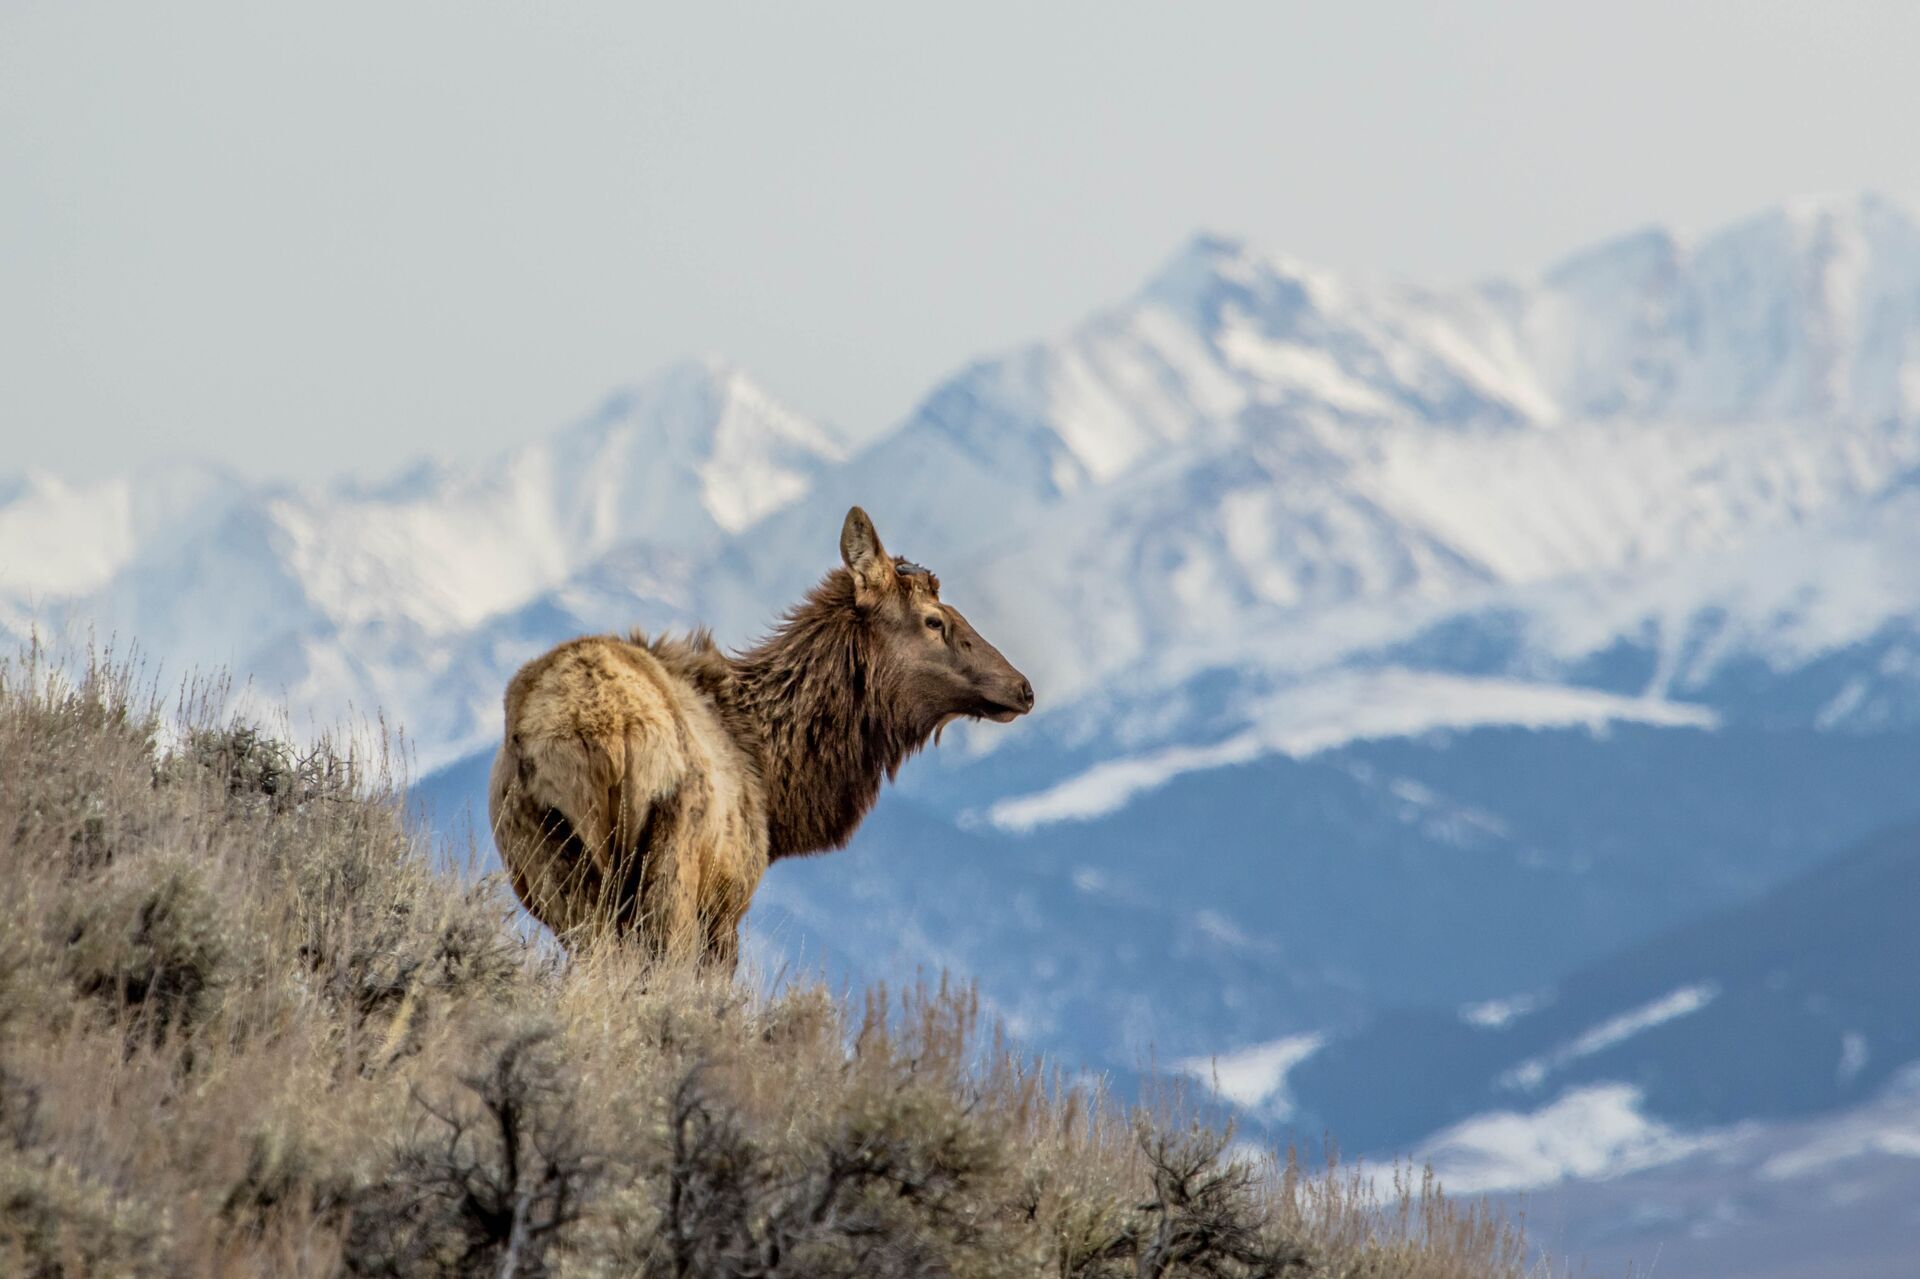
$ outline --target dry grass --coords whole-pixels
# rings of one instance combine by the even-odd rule
[[[212,714],[204,697],[167,716],[110,663],[68,683],[30,656],[0,670],[0,1274],[29,1275],[1254,1276],[1506,1277],[1524,1269],[1517,1231],[1412,1183],[1380,1198],[1364,1178],[1237,1156],[1223,1132],[1129,1114],[982,1041],[973,999],[948,989],[874,993],[856,1010],[814,988],[769,995],[646,967],[617,946],[566,961],[520,934],[501,886],[439,874],[382,770],[325,745],[303,754]]]

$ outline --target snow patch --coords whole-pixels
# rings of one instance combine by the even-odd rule
[[[1287,1073],[1318,1051],[1327,1041],[1322,1033],[1304,1033],[1245,1048],[1223,1055],[1192,1057],[1173,1063],[1174,1069],[1206,1083],[1219,1096],[1249,1110],[1260,1109],[1266,1117],[1282,1121],[1292,1114],[1293,1102],[1286,1090]]]
[[[1667,1163],[1712,1146],[1720,1139],[1712,1135],[1687,1135],[1641,1114],[1641,1090],[1622,1083],[1608,1083],[1572,1090],[1542,1109],[1530,1112],[1494,1112],[1475,1116],[1438,1133],[1420,1149],[1415,1160],[1430,1163],[1444,1188],[1454,1194],[1525,1190],[1570,1178],[1601,1179]]]
[[[1772,1155],[1756,1169],[1760,1177],[1774,1182],[1828,1175],[1838,1166],[1868,1155],[1920,1160],[1920,1065],[1913,1065],[1898,1073],[1882,1097],[1872,1104],[1845,1113],[1818,1126],[1810,1137]]]
[[[1655,1000],[1602,1022],[1550,1054],[1529,1059],[1503,1074],[1498,1081],[1502,1087],[1532,1090],[1540,1088],[1551,1072],[1579,1059],[1599,1053],[1651,1028],[1701,1010],[1720,994],[1719,984],[1709,981],[1685,986]]]
[[[1460,1011],[1461,1020],[1466,1024],[1484,1029],[1498,1029],[1551,1003],[1553,997],[1550,992],[1519,994],[1506,999],[1491,1000],[1465,1006]]]
[[[1871,1057],[1869,1044],[1865,1036],[1858,1032],[1848,1032],[1843,1035],[1840,1058],[1836,1068],[1836,1083],[1843,1087],[1851,1083],[1867,1065]]]
[[[988,809],[988,821],[1006,831],[1024,832],[1058,821],[1087,820],[1119,810],[1135,797],[1187,773],[1242,764],[1274,753],[1302,759],[1356,741],[1410,736],[1441,729],[1463,729],[1496,725],[1541,728],[1581,727],[1597,732],[1614,721],[1711,728],[1716,718],[1704,708],[1656,700],[1628,698],[1588,689],[1501,679],[1477,678],[1389,668],[1377,671],[1342,672],[1277,694],[1255,708],[1256,726],[1211,745],[1173,747],[1102,763],[1040,792],[1003,800]]]

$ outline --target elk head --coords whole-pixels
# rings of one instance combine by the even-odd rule
[[[866,512],[857,505],[849,511],[840,536],[841,555],[853,579],[855,607],[871,639],[871,675],[875,689],[922,740],[958,717],[982,718],[1005,723],[1034,708],[1034,693],[1028,680],[954,608],[939,599],[939,580],[927,569],[886,553]]]

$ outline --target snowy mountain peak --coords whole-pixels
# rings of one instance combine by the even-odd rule
[[[462,637],[530,604],[623,549],[653,574],[643,589],[628,577],[624,592],[658,596],[752,523],[801,498],[849,453],[840,435],[799,415],[724,360],[706,358],[677,364],[611,397],[582,421],[492,459],[414,464],[389,479],[296,486],[242,486],[209,469],[173,468],[71,484],[48,477],[23,477],[0,500],[0,632],[18,637],[38,621],[59,629],[65,619],[132,636],[170,670],[225,666],[324,719],[350,706],[379,707],[413,727],[424,758],[492,718],[497,691],[474,697],[439,685]],[[479,641],[489,686],[504,649]],[[604,626],[629,618],[640,600],[622,597]]]
[[[604,475],[607,464],[643,467],[655,475],[677,474],[676,484],[691,481],[705,520],[727,533],[736,532],[805,493],[815,472],[846,459],[850,450],[845,436],[790,409],[734,365],[715,355],[680,362],[609,398],[599,411],[562,436],[554,446],[571,463],[592,463],[578,473]],[[521,459],[548,446],[536,444],[521,452]]]
[[[98,589],[143,549],[190,535],[221,514],[243,491],[241,483],[220,468],[195,461],[168,459],[146,466],[139,476],[110,476],[71,481],[44,471],[31,470],[0,483],[0,599],[65,597]]]
[[[1155,314],[1202,342],[1250,402],[1318,407],[1343,416],[1516,424],[1623,415],[1725,421],[1844,416],[1856,419],[1908,418],[1920,411],[1920,223],[1911,204],[1875,194],[1804,198],[1776,205],[1690,241],[1656,226],[1593,246],[1563,260],[1534,282],[1498,281],[1452,292],[1358,282],[1211,232],[1194,236],[1156,273],[1135,300],[1088,328],[1111,332]]]
[[[1719,421],[1844,416],[1860,419],[1909,418],[1920,408],[1920,229],[1909,206],[1872,194],[1795,200],[1758,212],[1688,243],[1660,229],[1637,233],[1573,256],[1549,272],[1527,303],[1521,325],[1521,343],[1569,416],[1677,417]]]
[[[1676,270],[1686,250],[1680,239],[1666,227],[1650,226],[1584,248],[1562,259],[1546,271],[1542,281],[1549,289],[1573,289],[1612,277],[1640,280],[1650,272]]]
[[[1233,311],[1275,318],[1297,309],[1310,309],[1318,302],[1330,302],[1340,289],[1334,275],[1292,258],[1255,249],[1242,239],[1204,231],[1196,234],[1151,278],[1139,296],[1143,302],[1164,306],[1204,329],[1216,327]]]
[[[1778,215],[1805,231],[1848,224],[1863,228],[1902,225],[1911,233],[1920,222],[1920,207],[1910,198],[1877,191],[1808,193],[1788,198],[1771,210],[1755,215],[1754,221]]]
[[[620,386],[608,394],[596,408],[579,421],[552,436],[530,442],[522,449],[536,449],[556,440],[572,447],[592,447],[612,433],[640,429],[653,432],[653,447],[672,451],[679,458],[701,454],[737,385],[747,392],[757,389],[745,375],[717,356],[684,359],[666,366],[637,381]]]

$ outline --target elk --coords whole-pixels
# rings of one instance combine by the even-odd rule
[[[634,937],[658,959],[735,968],[740,920],[770,861],[842,847],[906,759],[958,717],[1008,722],[1034,707],[1032,684],[940,596],[936,575],[884,550],[869,516],[856,505],[846,516],[839,539],[842,560],[759,646],[728,654],[703,630],[684,638],[589,636],[566,641],[520,668],[505,690],[505,738],[492,767],[488,804],[495,837],[515,892],[530,913],[568,944],[600,936]]]

